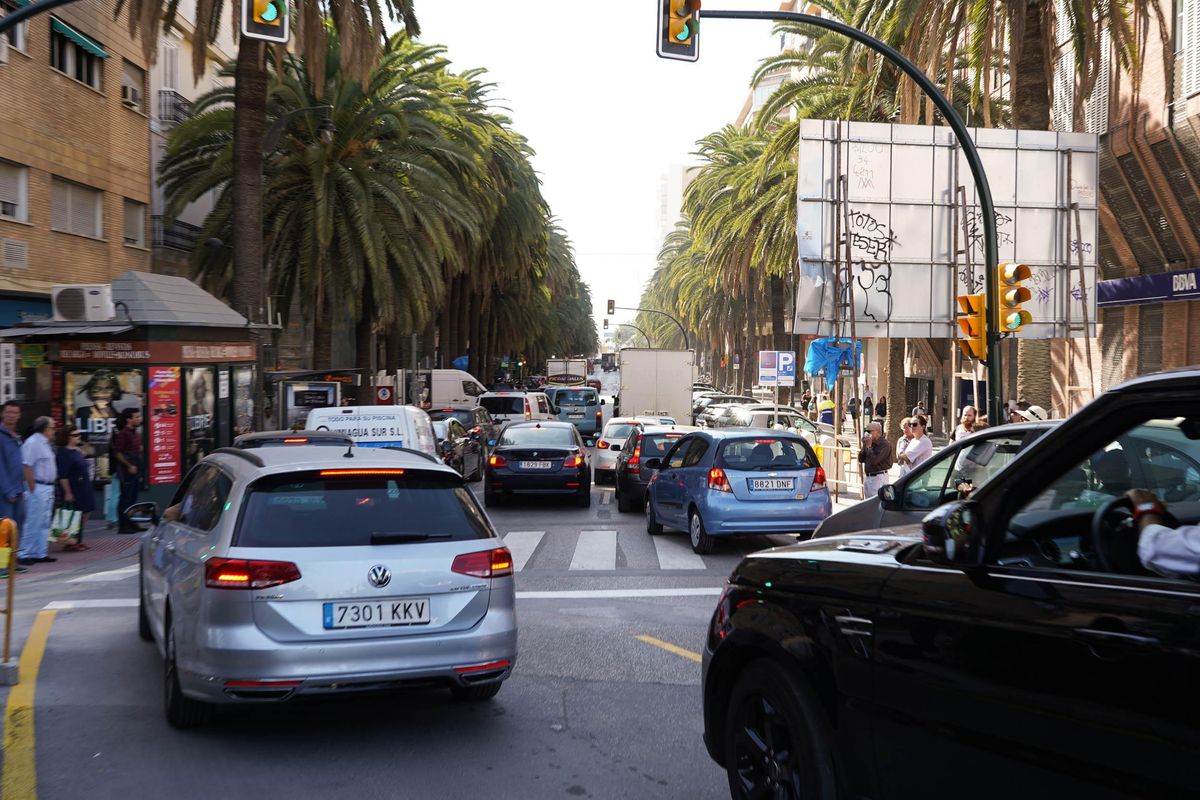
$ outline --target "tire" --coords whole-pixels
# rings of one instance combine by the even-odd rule
[[[145,603],[143,579],[141,565],[139,560],[139,572],[138,576],[139,584],[138,627],[138,635],[141,640],[148,642],[153,641],[153,632],[146,612]]]
[[[481,455],[478,460],[474,471],[471,476],[467,477],[467,482],[474,482],[479,481],[482,477],[482,468],[485,458]]]
[[[463,686],[450,686],[451,696],[457,701],[464,702],[477,702],[489,700],[496,696],[502,685],[502,680],[492,683]]]
[[[811,698],[811,693],[786,670],[773,661],[759,660],[749,664],[732,689],[723,732],[725,762],[731,797],[735,799],[760,796],[817,798],[821,800],[833,800],[837,795],[837,783],[827,724],[818,704]]]
[[[175,636],[173,626],[168,618],[164,680],[165,710],[168,723],[173,727],[179,729],[190,729],[201,725],[210,720],[213,708],[210,704],[190,698],[183,694],[179,682],[175,654]]]
[[[616,482],[616,488],[615,492],[616,496],[616,504],[619,512],[630,512],[635,510],[634,503],[627,499],[627,494],[621,492],[619,482]]]
[[[590,485],[587,491],[576,496],[574,500],[576,506],[582,508],[589,508],[591,505],[591,498]]]
[[[645,505],[646,528],[648,535],[658,535],[663,533],[663,526],[657,520],[650,497],[646,496]]]
[[[702,555],[712,554],[715,544],[715,539],[707,533],[701,515],[694,508],[689,515],[689,535],[693,551],[697,554]]]
[[[499,507],[502,505],[502,501],[499,495],[494,492],[492,492],[485,490],[484,495],[484,505],[488,508]]]

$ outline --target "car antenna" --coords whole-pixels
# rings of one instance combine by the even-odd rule
[[[342,456],[345,458],[351,458],[355,457],[353,452],[354,446],[353,442],[351,442],[348,447],[347,452]]]

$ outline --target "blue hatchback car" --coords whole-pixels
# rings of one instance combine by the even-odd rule
[[[694,552],[701,554],[711,553],[717,536],[740,534],[791,533],[810,534],[831,512],[831,499],[822,467],[808,442],[799,435],[766,429],[720,429],[695,432],[679,440],[663,458],[645,461],[642,468],[656,471],[647,488],[646,516],[648,534],[656,535],[669,528],[688,531]]]

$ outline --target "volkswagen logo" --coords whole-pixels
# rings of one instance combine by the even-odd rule
[[[390,569],[383,565],[376,565],[371,567],[368,573],[368,580],[371,585],[376,588],[384,588],[390,583],[391,577]]]

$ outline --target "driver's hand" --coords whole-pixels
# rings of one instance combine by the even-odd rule
[[[1158,502],[1158,498],[1151,492],[1145,489],[1132,489],[1126,492],[1127,496],[1134,505],[1138,505],[1144,503],[1151,503]]]

